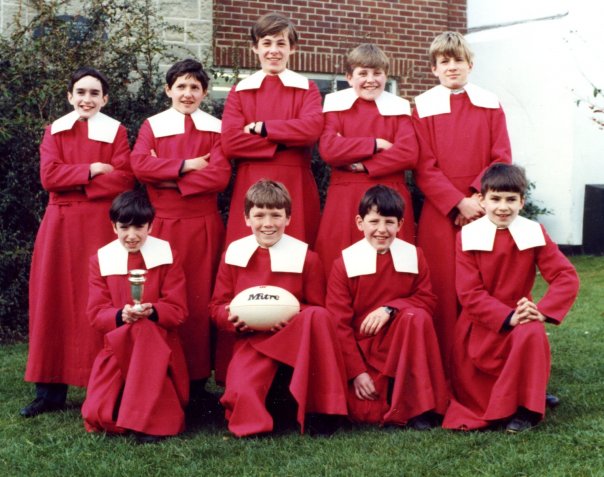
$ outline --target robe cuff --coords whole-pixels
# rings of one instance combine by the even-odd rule
[[[118,328],[124,325],[124,323],[122,319],[122,313],[123,309],[118,309],[115,317],[116,328]]]
[[[159,316],[156,309],[153,306],[151,315],[147,318],[151,321],[157,323],[159,322]]]
[[[516,310],[512,310],[506,318],[501,328],[501,331],[508,331],[514,328],[511,325],[511,320],[515,311]]]
[[[267,127],[266,129],[266,124],[264,121],[262,124],[261,133],[260,131],[260,136],[266,138],[268,136]]]

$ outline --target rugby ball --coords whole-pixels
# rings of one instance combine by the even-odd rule
[[[300,311],[300,305],[296,297],[288,291],[280,287],[274,286],[256,286],[244,290],[237,294],[230,303],[230,310],[231,314],[236,315],[252,329],[261,331],[268,330],[278,323],[289,320]]]

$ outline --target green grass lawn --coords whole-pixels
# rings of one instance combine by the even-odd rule
[[[22,380],[27,351],[25,344],[0,347],[0,476],[189,476],[252,476],[293,475],[391,476],[407,475],[420,476],[604,476],[604,315],[602,301],[604,286],[604,257],[573,257],[581,277],[582,287],[578,301],[562,327],[549,327],[553,358],[550,390],[562,399],[561,407],[548,413],[545,422],[533,430],[515,436],[493,431],[461,433],[439,429],[427,432],[366,427],[346,427],[330,438],[314,438],[300,435],[292,430],[272,437],[241,439],[231,438],[219,416],[178,437],[153,445],[139,445],[130,437],[114,437],[85,433],[78,407],[84,397],[83,390],[71,390],[69,398],[74,405],[70,410],[29,419],[20,418],[17,411],[32,398],[33,387]],[[537,283],[536,295],[543,291],[543,283]]]

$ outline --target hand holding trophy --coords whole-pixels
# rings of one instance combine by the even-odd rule
[[[142,312],[143,308],[141,304],[143,299],[144,285],[146,279],[145,274],[146,276],[147,271],[142,269],[134,269],[129,271],[129,275],[128,280],[130,282],[131,296],[134,304],[133,309],[136,312]]]

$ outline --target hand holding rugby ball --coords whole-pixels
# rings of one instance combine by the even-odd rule
[[[230,304],[229,310],[232,315],[236,315],[242,321],[250,328],[254,330],[263,331],[269,330],[279,323],[289,320],[300,311],[300,305],[295,296],[288,291],[280,287],[279,286],[257,286],[246,289],[242,291],[234,297]]]

